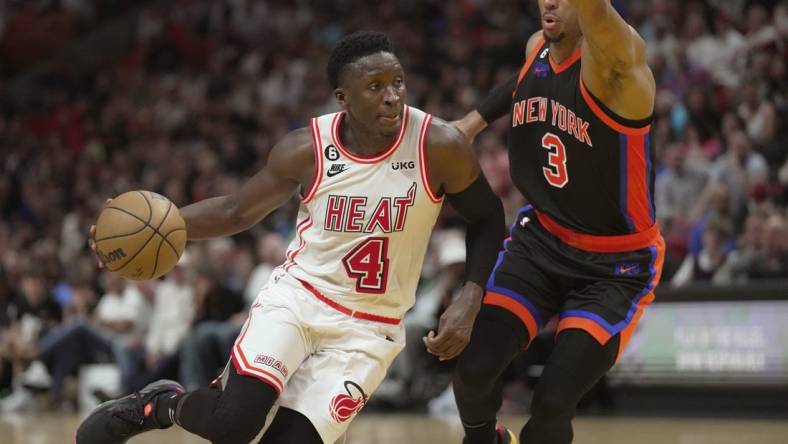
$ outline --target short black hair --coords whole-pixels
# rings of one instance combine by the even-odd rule
[[[358,59],[366,56],[380,52],[388,52],[394,54],[393,46],[386,35],[384,33],[373,31],[359,31],[345,37],[337,43],[331,54],[326,68],[328,80],[332,88],[337,88],[340,75],[344,67]]]

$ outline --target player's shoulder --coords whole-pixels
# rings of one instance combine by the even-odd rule
[[[532,34],[529,38],[526,44],[526,49],[525,51],[526,55],[526,59],[530,55],[543,40],[544,39],[542,30],[538,30],[538,31]]]
[[[271,150],[268,159],[268,164],[282,169],[291,171],[299,169],[307,165],[313,165],[314,159],[314,152],[312,132],[310,127],[303,127],[291,131],[281,138]]]
[[[445,167],[452,169],[460,168],[464,166],[476,164],[475,155],[469,141],[465,136],[456,126],[451,123],[439,118],[433,118],[429,130],[425,149],[427,160],[431,170],[434,170],[439,177],[444,175],[440,172]]]
[[[291,131],[281,138],[272,150],[272,154],[275,152],[280,155],[285,155],[296,156],[300,155],[302,151],[307,151],[311,153],[313,149],[313,139],[311,127],[302,127]]]
[[[449,150],[461,148],[468,144],[466,137],[462,133],[456,126],[438,117],[432,117],[427,135],[427,150]]]

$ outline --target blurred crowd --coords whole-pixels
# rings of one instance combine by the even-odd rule
[[[100,271],[87,244],[87,230],[107,198],[135,188],[157,191],[179,205],[230,192],[265,163],[269,148],[288,131],[306,125],[310,117],[337,109],[323,71],[332,46],[346,33],[359,29],[384,30],[394,43],[406,70],[409,103],[448,120],[462,117],[494,85],[520,67],[525,39],[537,29],[536,1],[476,0],[441,2],[434,0],[378,1],[373,9],[366,1],[181,0],[174,2],[140,2],[135,7],[133,45],[97,70],[62,69],[39,76],[25,99],[0,101],[0,398],[0,411],[31,408],[32,392],[46,391],[57,408],[69,403],[70,383],[84,365],[111,361],[119,368],[120,384],[108,393],[92,393],[99,399],[133,391],[150,380],[166,376],[180,379],[189,389],[208,383],[224,365],[247,308],[273,268],[282,261],[299,202],[291,202],[250,231],[224,240],[191,243],[177,268],[159,281],[134,283]],[[788,1],[705,0],[634,0],[613,2],[645,39],[658,88],[654,132],[657,155],[656,211],[669,247],[664,278],[668,285],[745,283],[754,279],[788,278],[788,146],[786,64],[788,52]],[[458,218],[448,209],[443,211],[425,267],[417,305],[406,319],[410,344],[380,392],[399,405],[436,396],[448,383],[445,367],[424,354],[418,338],[432,328],[460,283],[464,252]],[[30,55],[23,42],[30,23],[53,14],[80,25],[54,42],[62,46],[78,38],[89,38],[91,29],[116,13],[102,1],[0,2],[0,75],[10,79],[56,48]],[[505,204],[509,222],[524,200],[509,180],[504,118],[478,137],[475,144],[484,172]]]

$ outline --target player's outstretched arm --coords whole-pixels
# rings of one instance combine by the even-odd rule
[[[637,63],[645,51],[645,43],[617,12],[609,0],[568,0],[577,13],[581,31],[589,46],[590,54],[600,63],[611,69],[624,69]]]
[[[624,118],[641,119],[650,116],[653,110],[653,100],[655,93],[655,81],[647,63],[645,42],[625,21],[612,6],[609,0],[568,0],[576,11],[584,40],[582,48],[583,53],[582,72],[583,80],[593,93],[615,112]]]
[[[514,74],[501,83],[496,86],[481,100],[477,104],[471,111],[462,118],[451,123],[465,135],[468,140],[472,142],[477,134],[487,127],[491,123],[502,117],[510,112],[512,99],[512,95],[523,73],[521,72]],[[526,60],[540,39],[542,33],[539,31],[531,36],[527,42],[525,55]]]
[[[481,170],[468,140],[453,126],[439,119],[434,119],[429,132],[427,148],[431,184],[434,190],[444,192],[451,205],[467,221],[466,248],[465,284],[458,296],[440,318],[437,335],[431,331],[423,340],[429,351],[443,360],[450,359],[460,354],[468,343],[475,318],[480,308],[486,282],[494,264],[506,231],[503,208],[500,199],[494,194]]]
[[[267,215],[285,203],[296,194],[302,184],[306,190],[314,172],[314,158],[311,133],[308,128],[303,128],[287,134],[271,151],[265,167],[245,182],[237,193],[206,199],[184,207],[180,211],[186,223],[188,238],[192,240],[206,239],[230,235],[243,231],[255,225]]]

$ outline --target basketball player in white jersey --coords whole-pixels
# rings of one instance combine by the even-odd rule
[[[405,74],[385,34],[364,31],[344,38],[333,51],[326,70],[342,112],[313,118],[309,126],[289,133],[272,150],[266,166],[233,195],[211,198],[182,208],[190,240],[228,236],[248,229],[299,192],[302,201],[295,237],[288,250],[286,262],[276,270],[250,310],[249,317],[232,350],[232,358],[220,380],[211,387],[187,393],[174,381],[159,381],[130,396],[100,405],[82,424],[75,435],[77,444],[122,443],[141,432],[177,425],[212,442],[225,444],[248,443],[260,435],[270,409],[277,404],[278,411],[259,443],[334,443],[382,380],[390,363],[405,345],[402,318],[413,302],[427,243],[445,197],[468,222],[466,280],[462,293],[440,319],[438,332],[424,339],[431,352],[443,360],[457,356],[466,345],[483,295],[483,285],[492,268],[505,231],[502,206],[489,187],[464,136],[452,126],[405,104]]]

